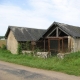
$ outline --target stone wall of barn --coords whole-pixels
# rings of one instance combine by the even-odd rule
[[[75,52],[80,51],[80,38],[74,38],[70,36],[68,38],[68,48],[71,52]]]
[[[7,49],[10,51],[12,52],[10,53],[17,54],[17,51],[18,43],[14,36],[12,31],[10,31],[10,32],[7,39]]]
[[[70,36],[68,36],[68,51],[71,52],[75,52],[74,49],[74,39]]]
[[[74,40],[75,44],[74,42],[75,48],[75,52],[78,51],[80,51],[80,38],[75,38]]]

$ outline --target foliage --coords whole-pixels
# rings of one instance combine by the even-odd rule
[[[30,50],[30,41],[26,41],[28,42],[20,43],[23,50]]]
[[[29,50],[30,50],[30,41],[27,41],[26,44],[26,49]]]
[[[18,49],[17,50],[18,54],[21,54],[22,52],[22,47],[20,43],[18,45]]]
[[[3,44],[1,48],[4,50],[6,50],[6,45]]]
[[[37,56],[37,52],[41,52],[41,48],[40,50],[37,46],[34,51],[34,55]]]
[[[10,51],[0,49],[0,60],[6,61],[14,63],[23,65],[33,67],[45,69],[49,70],[53,70],[63,72],[69,74],[80,76],[80,52],[73,53],[66,55],[67,56],[63,59],[59,59],[55,56],[45,59],[34,57],[30,55],[21,55],[23,54],[17,55],[18,54],[14,55],[9,52]]]

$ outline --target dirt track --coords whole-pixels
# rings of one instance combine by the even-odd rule
[[[52,71],[45,70],[33,68],[23,66],[10,63],[6,62],[0,61],[0,80],[80,80],[80,77],[79,77],[72,75],[68,75],[63,73]]]

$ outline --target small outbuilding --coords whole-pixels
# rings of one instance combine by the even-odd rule
[[[33,45],[35,45],[35,42],[44,34],[45,30],[41,29],[36,29],[23,27],[9,26],[7,31],[5,35],[6,39],[6,44],[8,45],[6,45],[8,50],[10,50],[13,54],[17,54],[18,45],[19,43],[23,45],[22,48],[23,50],[26,43],[27,42],[28,42]],[[33,46],[30,46],[31,50],[33,49]]]

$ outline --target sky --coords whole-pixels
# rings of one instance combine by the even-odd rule
[[[12,26],[27,27],[32,28],[43,29],[47,29],[54,21],[58,22],[72,25],[76,26],[80,26],[80,0],[0,0],[0,36],[4,36],[8,28],[8,26]]]

